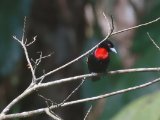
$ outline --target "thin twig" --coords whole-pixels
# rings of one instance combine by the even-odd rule
[[[23,41],[20,41],[24,44],[25,33],[26,25],[26,15],[24,18],[23,31],[21,40]]]
[[[139,89],[141,89],[148,86],[158,82],[160,82],[160,78],[156,78],[158,79],[155,79],[149,82],[139,85],[125,89],[119,90],[114,92],[108,93],[94,97],[87,98],[73,101],[67,102],[60,106],[58,107],[63,107],[67,106],[81,103],[86,102],[92,101],[105,98],[119,94],[125,93],[131,91]],[[1,119],[22,118],[29,117],[35,115],[41,114],[44,113],[46,108],[43,108],[35,110],[19,113],[11,114],[7,115],[3,115],[0,117]],[[57,105],[54,105],[50,107],[52,109],[57,108]]]
[[[43,59],[50,57],[53,53],[53,52],[47,55],[43,56],[41,51],[36,53],[40,53],[39,58],[35,60],[34,61],[31,57],[31,61],[35,64],[34,65],[33,67],[35,73],[37,68],[38,67],[42,60]],[[43,77],[40,81],[42,81],[38,83],[41,83],[44,78]],[[37,82],[37,79],[34,81]],[[45,74],[44,72],[43,74]]]
[[[52,120],[62,120],[59,116],[52,112],[51,112],[49,108],[47,109],[45,109],[45,113],[52,118],[54,119]]]
[[[21,41],[15,36],[13,36],[14,39],[20,43],[24,51],[24,52],[27,62],[32,74],[32,78],[33,82],[32,80],[33,83],[36,79],[35,73],[32,65],[29,57],[27,49],[24,43]]]
[[[88,116],[91,111],[92,107],[92,105],[91,105],[86,114],[84,118],[84,120],[86,120]]]
[[[111,25],[110,25],[110,23],[105,13],[103,12],[103,15],[109,25],[108,26],[109,26],[109,31],[110,31],[110,33],[113,33],[114,30],[113,18],[111,14],[110,17],[111,18]],[[110,27],[111,26],[111,27]]]
[[[24,43],[26,46],[27,42],[27,37]]]
[[[84,78],[79,85],[66,97],[61,104],[61,105],[65,103],[77,90],[81,87],[85,80]]]
[[[61,118],[50,109],[50,106],[48,102],[51,102],[51,105],[53,105],[53,104],[52,100],[48,99],[41,95],[39,94],[42,98],[43,97],[43,100],[44,98],[47,105],[48,110],[47,108],[45,111],[45,113],[49,116],[55,120],[63,120]],[[49,100],[50,101],[48,101],[48,100]]]
[[[40,84],[43,82],[44,78],[43,78],[37,83]],[[45,74],[45,70],[43,68],[43,74]]]
[[[152,43],[154,44],[156,48],[160,51],[160,48],[152,38],[148,32],[147,33],[147,34]]]
[[[77,90],[81,87],[85,80],[84,78],[78,86],[67,96],[64,100],[62,100],[64,101],[59,104],[55,102],[54,102],[50,99],[49,99],[38,93],[38,96],[42,98],[46,101],[49,102],[54,105],[55,104],[60,106],[66,102]],[[38,91],[37,90],[37,92],[38,92]]]
[[[111,35],[111,36],[124,32],[131,30],[136,29],[143,26],[146,26],[150,24],[154,23],[160,20],[160,17],[158,17],[158,18],[146,23],[142,24],[132,27],[125,29],[117,31],[118,32],[113,32]]]
[[[45,97],[42,95],[38,93],[38,96],[45,100],[45,102],[49,103],[50,101],[51,105],[57,105],[59,103],[54,102],[50,99]],[[38,91],[37,90],[37,92],[38,92]],[[47,103],[47,105],[48,105],[48,104]]]
[[[112,20],[112,16],[111,19],[112,23],[111,21],[112,24],[110,26],[110,23],[105,13],[103,11],[103,15],[108,24],[108,27],[110,32],[108,32],[108,34],[113,32],[114,28],[113,21]]]
[[[31,43],[25,44],[27,47],[34,43],[36,40],[37,36],[35,36],[34,38],[33,36],[33,41],[29,42]]]
[[[46,58],[51,57],[51,56],[53,53],[53,52],[47,55],[43,56],[41,51],[36,53],[40,53],[40,57],[37,59],[36,60],[36,64],[39,65],[41,61],[41,60]]]
[[[32,74],[32,81],[33,83],[36,79],[36,76],[32,65],[29,57],[27,49],[25,43],[27,40],[27,38],[25,42],[24,43],[25,36],[26,22],[26,17],[24,17],[24,23],[22,37],[20,41],[16,36],[13,36],[14,39],[19,42],[22,47],[24,51],[24,52],[27,62]]]

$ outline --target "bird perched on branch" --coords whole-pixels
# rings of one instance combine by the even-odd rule
[[[114,47],[113,43],[111,41],[107,40],[103,42],[102,42],[88,57],[87,61],[88,67],[90,73],[102,73],[106,72],[110,59],[110,52],[112,52],[117,53],[116,49]],[[94,77],[93,80],[97,80],[100,78],[98,77]]]

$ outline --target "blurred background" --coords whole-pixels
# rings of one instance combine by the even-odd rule
[[[26,30],[25,38],[29,41],[32,41],[34,36],[37,35],[37,40],[35,43],[28,47],[29,56],[34,60],[39,57],[39,52],[42,51],[43,55],[47,55],[53,53],[52,57],[43,60],[40,66],[37,68],[36,75],[39,76],[64,64],[77,57],[92,47],[106,36],[108,32],[108,24],[102,13],[104,12],[108,17],[112,14],[115,28],[114,31],[116,31],[143,23],[153,20],[160,16],[160,0],[100,0],[20,0],[16,0],[12,1],[8,0],[1,0],[0,3],[0,111],[17,96],[25,90],[31,81],[31,74],[28,68],[23,51],[20,45],[11,37],[14,35],[21,39],[24,19],[27,15]],[[159,91],[160,83],[153,84],[154,85],[138,90],[87,103],[74,105],[53,111],[65,120],[82,120],[90,106],[93,105],[93,109],[89,115],[87,120],[106,120],[110,119],[117,120],[158,120],[160,117],[159,111],[160,99],[160,95]],[[113,54],[109,69],[109,70],[113,70],[129,68],[158,67],[159,65],[160,53],[155,47],[149,39],[146,33],[149,32],[152,37],[159,46],[160,44],[160,22],[157,22],[150,25],[112,36],[111,40],[113,41],[118,52],[118,54]],[[102,77],[101,81],[93,82],[87,80],[79,91],[71,97],[69,101],[98,95],[141,84],[156,78],[160,76],[159,73],[153,72],[147,73],[136,73],[122,74]],[[40,90],[39,93],[50,99],[58,103],[62,102],[80,82],[72,82]],[[72,76],[88,73],[86,62],[86,58],[85,58],[46,78],[44,81],[45,82]],[[14,107],[9,113],[13,113],[36,109],[42,107],[46,107],[44,100],[35,93],[26,98]],[[48,116],[43,114],[38,116],[27,118],[24,120],[51,120]]]

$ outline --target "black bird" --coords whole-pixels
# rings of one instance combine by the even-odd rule
[[[112,42],[108,40],[107,40],[103,42],[102,42],[88,57],[87,61],[88,67],[90,73],[102,73],[106,72],[110,59],[110,53],[111,51],[117,53],[117,51],[116,51]],[[100,77],[94,77],[93,80],[96,80]]]

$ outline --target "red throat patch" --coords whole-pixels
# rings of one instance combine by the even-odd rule
[[[95,57],[100,60],[104,60],[104,59],[108,58],[109,53],[108,52],[105,48],[97,48],[94,53]]]

